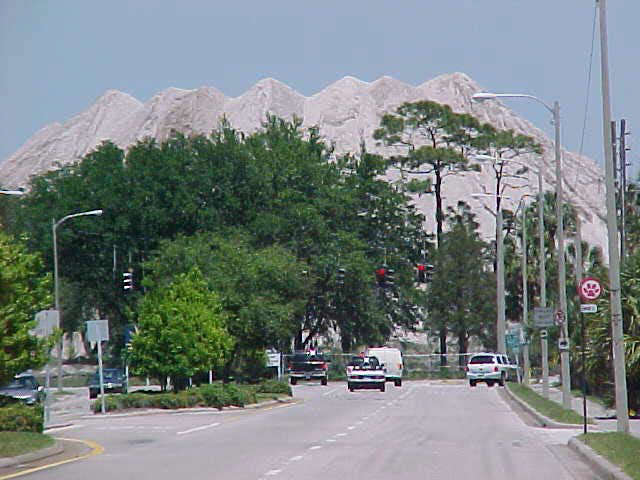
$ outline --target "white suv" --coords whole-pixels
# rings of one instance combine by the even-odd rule
[[[466,368],[467,374],[467,378],[471,387],[475,387],[478,382],[484,382],[490,387],[497,383],[501,386],[504,386],[505,382],[509,376],[509,373],[513,368],[507,356],[503,354],[489,353],[480,353],[471,356]]]

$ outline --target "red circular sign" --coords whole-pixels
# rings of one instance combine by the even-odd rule
[[[582,279],[578,288],[578,292],[581,298],[585,302],[592,302],[596,300],[601,296],[602,292],[602,287],[599,280],[595,278],[591,277],[587,277]]]

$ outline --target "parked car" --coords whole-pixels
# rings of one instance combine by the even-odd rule
[[[383,366],[375,356],[354,356],[347,366],[347,384],[348,390],[352,392],[357,389],[378,389],[383,393],[385,390],[385,372]]]
[[[471,387],[475,387],[478,382],[484,382],[490,387],[497,383],[501,386],[504,386],[512,367],[506,355],[493,353],[479,353],[470,357],[469,361],[466,368],[467,374],[467,378]]]
[[[11,397],[21,401],[29,405],[33,405],[41,402],[44,398],[44,391],[43,387],[39,385],[34,375],[29,373],[24,373],[15,376],[13,380],[7,385],[0,387],[0,395]]]
[[[128,383],[124,372],[122,369],[114,368],[103,368],[103,387],[105,393],[128,393]],[[100,381],[99,370],[92,377],[89,384],[89,398],[96,398],[100,392]]]
[[[399,388],[402,384],[403,366],[403,360],[401,351],[397,348],[385,347],[376,347],[374,348],[368,348],[366,352],[366,356],[375,356],[385,367],[385,377],[386,381],[393,381],[395,386]]]
[[[302,352],[294,353],[288,363],[289,377],[291,385],[296,385],[298,380],[315,380],[319,379],[322,385],[327,385],[328,377],[328,364],[323,354],[311,351],[307,352]]]

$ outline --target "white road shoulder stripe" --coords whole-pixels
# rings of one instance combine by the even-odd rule
[[[218,422],[219,423],[215,423],[192,428],[187,430],[177,432],[178,435],[181,435],[190,433],[203,430],[214,427],[215,427],[221,424]]]

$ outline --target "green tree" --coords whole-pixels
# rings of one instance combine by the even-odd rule
[[[449,230],[443,234],[443,243],[437,250],[434,260],[435,270],[432,281],[427,290],[427,306],[429,314],[428,327],[438,333],[445,331],[455,336],[457,340],[459,353],[467,353],[471,337],[479,338],[488,349],[493,347],[491,331],[495,314],[495,304],[487,299],[496,297],[491,292],[495,287],[495,276],[487,271],[488,257],[488,245],[481,240],[477,232],[478,225],[467,203],[459,202],[456,210],[449,207],[447,217]]]
[[[393,164],[398,167],[403,175],[408,174],[411,179],[408,187],[415,193],[422,192],[435,194],[436,244],[440,247],[445,219],[443,203],[443,184],[446,177],[465,171],[479,169],[474,165],[469,165],[466,155],[474,144],[475,140],[484,131],[493,131],[492,127],[482,125],[471,115],[454,113],[449,106],[430,101],[420,101],[412,103],[404,103],[392,114],[386,114],[382,117],[380,127],[374,133],[374,139],[382,141],[385,145],[398,148],[401,154],[392,157]],[[419,181],[414,175],[432,175],[434,180]]]
[[[37,368],[45,363],[47,342],[38,339],[29,333],[35,326],[34,313],[51,306],[51,277],[42,273],[42,263],[39,255],[28,253],[22,242],[16,242],[0,231],[0,332],[0,384],[4,384],[16,374],[30,368]]]
[[[199,269],[193,269],[187,273],[177,275],[174,281],[151,292],[141,300],[137,322],[137,332],[132,338],[130,357],[131,365],[137,373],[159,378],[164,390],[166,376],[172,377],[174,389],[179,387],[178,379],[191,376],[210,369],[222,363],[234,344],[227,328],[227,321],[219,296],[209,289]]]

